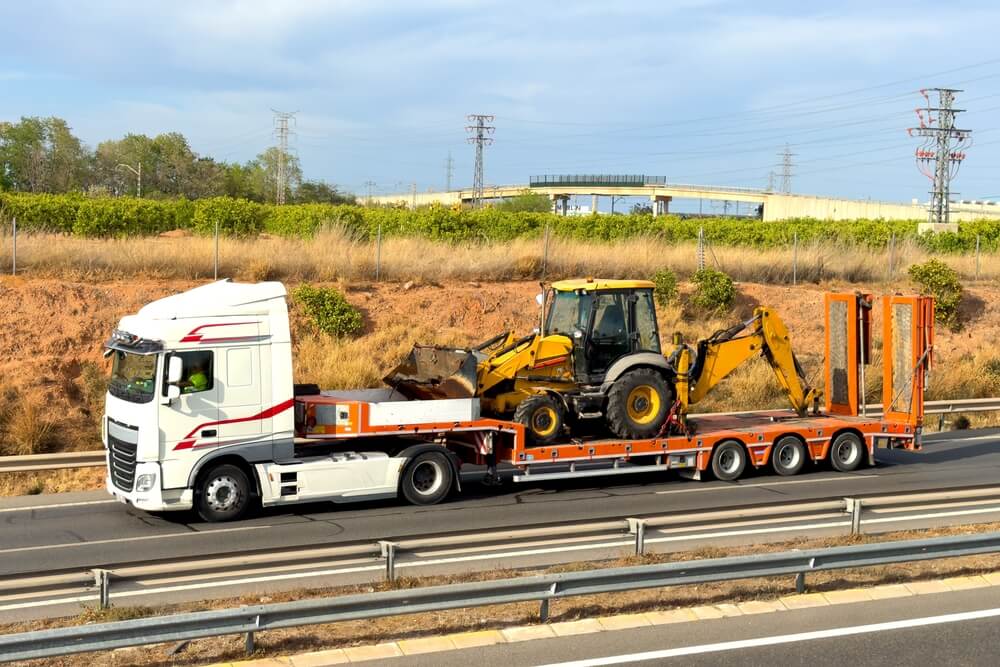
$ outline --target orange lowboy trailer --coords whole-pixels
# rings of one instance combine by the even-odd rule
[[[732,414],[690,415],[684,432],[643,440],[576,438],[548,446],[528,446],[523,425],[510,421],[474,417],[436,420],[432,415],[449,401],[409,401],[405,413],[393,418],[382,403],[359,396],[362,392],[326,392],[320,395],[296,397],[296,430],[303,447],[322,442],[360,447],[360,441],[393,455],[405,441],[408,451],[443,449],[457,468],[462,463],[487,465],[492,477],[501,463],[516,467],[514,481],[553,479],[674,470],[696,478],[709,468],[718,479],[735,480],[749,467],[771,466],[778,474],[789,475],[799,472],[808,461],[828,461],[835,470],[850,471],[865,462],[873,463],[876,446],[920,449],[924,395],[933,349],[934,302],[928,297],[882,296],[882,407],[877,416],[869,414],[864,402],[865,370],[871,363],[871,330],[872,296],[861,294],[826,294],[824,301],[825,322],[824,407],[804,417],[790,410],[766,410]],[[406,417],[420,413],[424,418]]]

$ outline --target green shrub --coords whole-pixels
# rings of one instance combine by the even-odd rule
[[[678,281],[674,272],[667,267],[656,272],[652,279],[654,283],[654,295],[658,304],[665,307],[676,300],[678,293]]]
[[[203,235],[214,235],[217,223],[220,234],[239,237],[250,237],[258,235],[264,228],[264,222],[268,211],[266,206],[248,200],[225,197],[214,197],[195,201],[192,226],[196,232]]]
[[[89,237],[112,237],[153,235],[172,229],[176,226],[175,214],[181,202],[170,200],[150,200],[131,197],[118,197],[116,198],[99,198],[82,200],[77,209],[77,215],[72,228],[73,234]]]
[[[936,259],[932,259],[924,263],[911,265],[908,270],[908,275],[917,285],[922,294],[933,296],[935,300],[935,314],[936,320],[954,330],[960,329],[961,325],[958,318],[958,310],[962,295],[962,287],[957,272],[942,261]]]
[[[729,309],[735,300],[736,292],[734,282],[726,273],[710,268],[703,268],[692,274],[691,281],[695,285],[695,289],[690,298],[692,305],[705,310],[717,313]]]
[[[348,302],[340,292],[332,288],[315,287],[304,283],[293,290],[292,297],[301,307],[312,323],[318,330],[335,337],[353,336],[361,332],[363,325],[363,319],[360,311]]]

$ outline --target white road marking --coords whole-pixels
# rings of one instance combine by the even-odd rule
[[[108,500],[84,501],[72,503],[61,503],[45,505],[22,507],[0,508],[0,513],[17,512],[24,512],[57,508],[63,508],[94,505],[101,504],[121,504],[116,500],[112,499]]]
[[[850,476],[841,475],[836,477],[800,479],[776,482],[767,482],[752,484],[738,484],[723,486],[718,486],[660,491],[655,492],[656,495],[662,495],[678,493],[687,493],[701,491],[733,490],[750,488],[780,486],[795,484],[815,483],[861,479],[872,479],[877,478],[881,475],[875,474],[868,473]]]
[[[781,635],[699,645],[621,655],[548,664],[541,667],[599,667],[645,661],[661,660],[669,658],[802,642],[848,636],[975,620],[1000,616],[1000,608],[988,609],[879,623]]]
[[[1000,513],[1000,507],[992,506],[993,507],[938,512],[909,516],[893,516],[881,518],[866,519],[862,519],[862,525],[872,524],[910,521],[968,515],[996,513]]]
[[[992,434],[990,435],[973,436],[958,438],[925,438],[923,442],[926,444],[935,443],[963,442],[983,440],[1000,440],[1000,434]]]
[[[197,535],[214,535],[218,534],[271,528],[272,526],[266,525],[264,526],[249,526],[198,531],[191,531],[180,533],[174,533],[124,538],[118,538],[102,540],[66,543],[14,548],[0,550],[0,554],[17,553],[31,551],[77,547],[119,543],[163,539]]]

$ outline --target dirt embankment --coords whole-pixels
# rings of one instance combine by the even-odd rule
[[[107,365],[100,346],[122,316],[136,311],[146,302],[195,286],[195,282],[146,280],[115,281],[95,284],[44,279],[29,280],[0,278],[0,391],[15,392],[18,402],[43,406],[45,415],[56,423],[47,449],[90,449],[96,445],[95,415],[99,413]],[[534,299],[539,285],[528,281],[508,283],[451,283],[443,285],[359,284],[341,285],[350,301],[362,310],[365,318],[365,335],[349,344],[350,355],[371,356],[373,369],[360,377],[378,377],[376,366],[387,366],[397,348],[387,349],[386,331],[397,331],[429,341],[480,341],[506,329],[525,332],[536,326],[537,308]],[[677,328],[690,337],[709,334],[717,327],[747,315],[757,303],[775,307],[790,328],[796,348],[803,356],[821,355],[823,337],[822,292],[829,287],[812,285],[793,287],[741,283],[740,298],[733,315],[705,322],[672,307],[661,312],[661,332],[665,340]],[[1000,330],[1000,289],[989,285],[969,289],[964,310],[965,328],[957,334],[939,329],[936,359],[942,363],[999,355],[994,349],[994,332]],[[297,340],[306,338],[299,318],[294,318]],[[864,286],[837,285],[830,288],[844,291],[865,290]],[[320,376],[338,382],[336,371]],[[321,348],[316,363],[322,365],[325,352]],[[331,355],[330,364],[340,363]]]

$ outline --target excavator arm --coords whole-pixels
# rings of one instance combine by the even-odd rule
[[[684,409],[700,401],[729,374],[752,358],[759,355],[767,359],[778,382],[785,392],[797,414],[805,415],[810,405],[817,405],[821,392],[810,387],[792,349],[787,329],[778,315],[766,307],[757,307],[751,319],[719,332],[697,344],[697,351],[680,343],[672,356],[676,367],[678,397]]]

